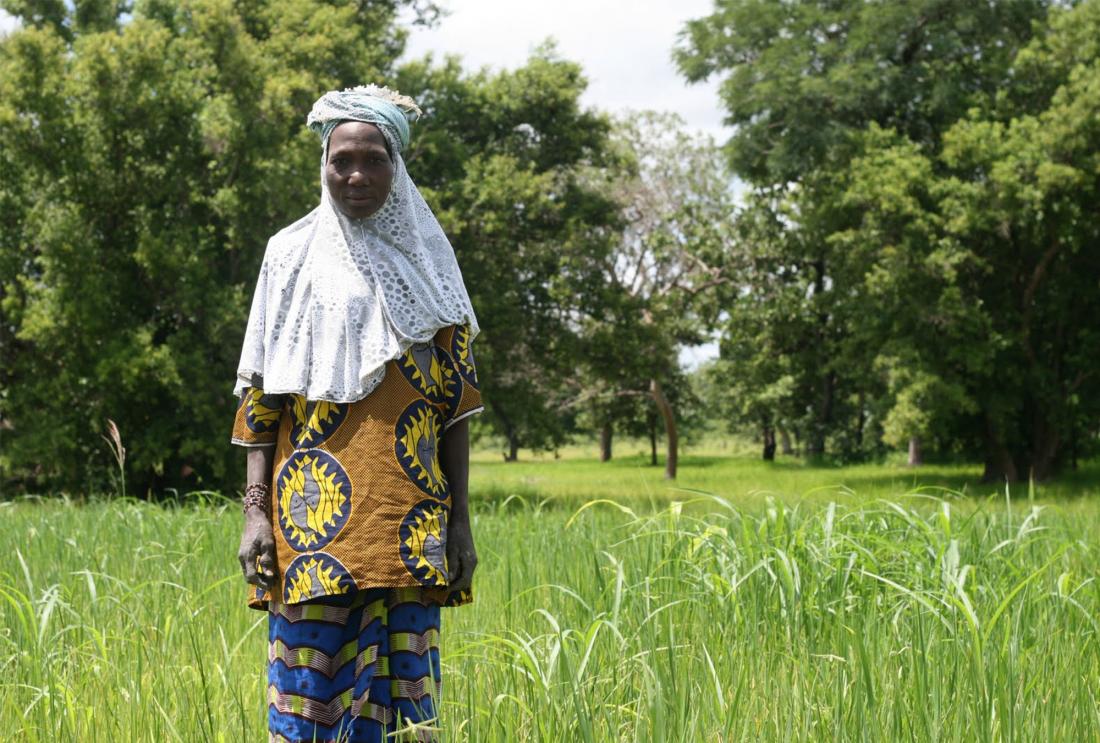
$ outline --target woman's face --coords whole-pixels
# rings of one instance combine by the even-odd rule
[[[394,165],[388,153],[385,140],[379,128],[373,124],[352,121],[339,124],[333,131],[330,137],[325,173],[327,187],[336,205],[343,213],[352,218],[369,217],[380,209],[388,196],[394,176]]]

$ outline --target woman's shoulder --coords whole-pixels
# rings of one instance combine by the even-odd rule
[[[268,256],[285,252],[300,247],[311,235],[317,219],[318,209],[314,209],[303,217],[286,226],[270,237],[267,246],[267,251]]]

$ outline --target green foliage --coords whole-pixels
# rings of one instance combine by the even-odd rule
[[[620,230],[612,236],[612,247],[595,263],[597,283],[592,289],[597,300],[580,320],[584,341],[579,372],[573,380],[575,399],[582,405],[589,430],[612,424],[625,432],[640,434],[655,425],[655,409],[649,399],[650,380],[658,381],[681,423],[692,406],[692,394],[677,360],[679,347],[704,342],[718,312],[717,289],[729,283],[727,252],[731,251],[732,180],[712,140],[686,132],[684,121],[675,115],[643,110],[618,119],[611,133],[611,166],[592,170],[585,175],[595,189],[610,196],[619,209]]]
[[[908,363],[918,377],[933,373],[936,387],[948,391],[938,422],[960,412],[979,410],[987,461],[996,474],[1048,476],[1064,458],[1068,443],[1098,420],[1091,349],[1100,337],[1097,243],[1100,187],[1100,130],[1096,123],[1100,105],[1100,53],[1085,40],[1100,31],[1100,4],[1093,2],[1053,15],[1051,26],[1018,55],[1016,66],[1026,78],[1048,77],[1041,94],[1015,99],[1007,92],[992,110],[972,110],[944,134],[942,153],[922,156],[908,143],[870,130],[865,153],[855,161],[847,197],[864,214],[849,244],[880,245],[883,249],[868,261],[868,288],[888,322],[880,326],[908,344]],[[928,403],[924,412],[935,413],[938,406]]]
[[[739,231],[754,248],[740,270],[743,291],[730,298],[723,356],[748,384],[739,407],[791,415],[810,452],[873,453],[881,431],[893,446],[912,436],[934,435],[942,449],[984,454],[990,479],[1050,475],[1100,419],[1087,356],[1097,337],[1096,231],[1098,198],[1096,91],[1100,83],[1096,35],[1099,3],[825,2],[760,3],[749,0],[724,0],[711,16],[687,24],[677,57],[688,79],[723,76],[722,100],[737,131],[727,146],[732,165],[757,187],[738,216]],[[776,410],[773,386],[781,381],[787,394]]]
[[[577,427],[611,426],[638,436],[655,430],[648,385],[659,381],[682,423],[709,414],[733,428],[792,435],[808,454],[866,459],[916,436],[942,452],[984,456],[988,478],[1045,477],[1094,441],[1100,420],[1100,381],[1091,358],[1100,336],[1097,241],[1100,236],[1100,0],[997,3],[718,0],[711,15],[687,24],[675,56],[688,79],[722,76],[721,98],[737,131],[727,146],[728,163],[753,188],[735,209],[730,178],[713,143],[686,135],[678,118],[645,112],[617,121],[581,106],[584,72],[544,46],[519,70],[466,72],[455,58],[393,66],[406,38],[398,14],[431,24],[440,9],[421,0],[86,1],[1,0],[23,27],[0,41],[0,431],[0,476],[6,486],[70,490],[114,475],[101,435],[108,418],[119,422],[132,491],[231,483],[238,454],[224,444],[234,401],[228,396],[252,284],[266,238],[316,202],[317,144],[301,119],[318,92],[370,80],[386,80],[417,98],[426,111],[407,157],[411,171],[451,237],[485,332],[477,344],[488,414],[482,429],[505,437],[508,452],[559,447]],[[722,358],[690,385],[676,363],[678,347],[705,340],[720,327]]]
[[[896,129],[915,142],[934,147],[947,127],[968,109],[988,105],[1012,77],[1010,68],[1014,55],[1029,38],[1035,22],[1043,22],[1051,0],[977,3],[966,0],[922,0],[900,3],[870,3],[847,0],[800,0],[779,3],[768,0],[715,0],[713,14],[689,22],[681,34],[675,58],[690,81],[723,75],[720,95],[737,133],[729,143],[732,162],[739,175],[759,185],[801,181],[810,170],[843,167],[851,139],[872,122]]]
[[[974,413],[975,405],[966,388],[960,384],[951,384],[941,376],[920,371],[918,366],[901,363],[896,359],[882,358],[880,363],[886,367],[889,392],[893,398],[893,403],[883,423],[883,438],[886,443],[899,448],[905,447],[911,438],[917,437],[925,441],[931,441],[939,431],[936,424],[941,424],[954,415]]]
[[[0,42],[0,190],[2,294],[0,409],[4,424],[3,476],[30,487],[73,488],[101,479],[110,460],[100,438],[108,417],[118,422],[139,494],[151,486],[227,483],[238,454],[225,444],[234,402],[229,394],[252,284],[268,236],[309,209],[316,197],[317,145],[301,121],[319,91],[382,77],[402,47],[404,32],[394,26],[400,3],[294,0],[233,4],[219,0],[176,2],[144,0],[123,23],[121,5],[85,3],[62,9],[36,3],[8,3],[25,25]]]

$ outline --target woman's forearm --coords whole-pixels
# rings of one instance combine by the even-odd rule
[[[469,433],[468,418],[457,422],[447,429],[443,436],[441,465],[449,486],[452,501],[450,519],[450,523],[469,521],[468,495],[469,450]]]
[[[262,483],[270,488],[272,474],[275,445],[250,447],[247,451],[246,470],[247,484]]]
[[[449,485],[452,502],[451,512],[447,522],[447,546],[446,563],[449,574],[449,586],[454,592],[469,590],[478,562],[470,520],[468,500],[469,438],[468,421],[464,419],[451,426],[444,434],[441,449],[441,465]]]

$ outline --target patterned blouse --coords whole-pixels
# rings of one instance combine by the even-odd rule
[[[451,496],[439,459],[440,439],[454,422],[483,411],[468,327],[450,326],[439,331],[431,342],[411,347],[402,357],[388,362],[384,381],[368,396],[351,404],[309,400],[297,394],[273,395],[255,387],[244,390],[234,422],[232,443],[248,447],[275,445],[271,513],[278,562],[276,598],[286,604],[373,587],[422,587],[430,599],[447,606],[470,602],[470,592],[453,593],[447,590],[446,539]],[[264,610],[273,596],[259,588],[250,589],[249,606]]]

